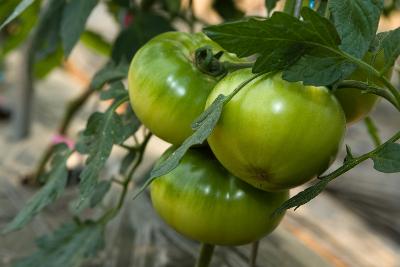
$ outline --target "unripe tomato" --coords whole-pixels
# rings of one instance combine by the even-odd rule
[[[156,179],[151,185],[151,197],[154,208],[163,219],[178,232],[188,237],[208,244],[225,245],[240,245],[255,241],[274,230],[279,223],[283,215],[273,217],[272,214],[282,203],[288,199],[288,191],[272,193],[259,190],[245,183],[227,172],[215,158],[209,148],[195,148],[189,150],[182,159],[178,167],[171,172]],[[167,151],[166,155],[172,152]]]
[[[179,32],[168,32],[157,36],[138,50],[131,63],[128,75],[128,83],[131,105],[137,116],[146,127],[157,136],[166,141],[173,144],[180,144],[192,133],[191,124],[197,116],[202,113],[207,97],[219,78],[201,72],[195,65],[195,53],[196,49],[207,45],[213,48],[213,53],[223,50],[202,33],[194,34]],[[221,60],[232,59],[231,55],[225,53]]]
[[[371,94],[364,94],[361,90],[354,88],[342,88],[334,92],[341,105],[344,111],[346,116],[346,120],[348,124],[354,123],[362,119],[369,114],[379,99],[377,95]],[[356,80],[360,81],[367,82],[368,78],[365,72],[358,68],[354,72],[347,80]],[[372,65],[379,70],[384,66],[384,53],[379,53],[376,57],[375,61]],[[372,54],[368,52],[364,58],[364,61],[371,64],[373,59]],[[380,86],[384,86],[377,78],[373,77],[369,81]],[[387,78],[390,78],[391,71],[390,69],[386,75]]]
[[[305,86],[298,82],[292,83],[282,80],[280,73],[275,75],[264,75],[254,80],[246,86],[225,105],[220,119],[207,141],[217,158],[228,171],[252,185],[258,188],[268,191],[275,191],[287,189],[300,185],[325,171],[333,161],[340,145],[345,131],[345,119],[342,109],[334,96],[324,87]],[[219,94],[229,95],[239,84],[253,76],[248,68],[231,73],[218,83],[207,100],[208,107]]]

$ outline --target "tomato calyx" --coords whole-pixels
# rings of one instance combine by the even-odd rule
[[[253,67],[253,62],[233,63],[235,62],[223,61],[221,63],[220,59],[225,51],[220,51],[213,55],[213,49],[209,46],[204,46],[199,48],[195,52],[195,64],[198,69],[205,74],[210,75],[216,77],[221,76],[225,76],[229,72],[240,69]]]
[[[223,53],[223,51],[221,51],[215,54],[213,54],[212,48],[209,46],[204,46],[197,49],[196,48],[195,55],[195,64],[198,69],[205,74],[217,77],[227,73],[227,71],[224,66],[219,60]]]

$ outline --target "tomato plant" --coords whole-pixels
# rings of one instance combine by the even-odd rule
[[[347,123],[354,123],[364,118],[375,106],[379,99],[377,95],[364,93],[356,88],[341,88],[340,90],[336,90],[334,93],[341,105],[345,113]],[[381,82],[375,77],[368,77],[362,69],[357,68],[353,74],[347,79],[352,80],[358,80],[360,81],[374,83],[380,86],[383,86],[382,82]],[[377,56],[373,56],[373,54],[369,52],[364,58],[364,61],[368,63],[373,65],[376,69],[380,70],[385,64],[384,57],[383,53],[378,53]],[[390,78],[391,68],[385,75],[386,77]]]
[[[130,96],[132,107],[140,120],[147,127],[156,135],[166,141],[173,144],[180,144],[192,133],[191,124],[196,117],[202,112],[208,95],[218,80],[218,77],[203,72],[196,66],[195,57],[195,50],[201,47],[208,46],[215,52],[222,51],[220,47],[201,33],[193,34],[178,32],[169,32],[156,37],[141,48],[134,57],[130,66],[128,78]],[[223,58],[232,58],[226,53]]]
[[[281,79],[281,74],[265,75],[251,82],[226,104],[219,121],[208,140],[209,145],[218,159],[230,172],[256,187],[268,191],[273,191],[291,188],[301,184],[320,174],[327,169],[335,157],[341,143],[345,129],[345,120],[343,112],[337,100],[325,87],[304,86],[300,83],[290,83]],[[253,75],[250,69],[243,69],[232,73],[218,83],[207,100],[207,106],[220,94],[228,95],[241,83]]]
[[[96,73],[84,92],[70,103],[60,124],[57,136],[49,145],[31,176],[43,186],[1,233],[15,231],[25,226],[41,211],[61,197],[67,185],[71,185],[67,163],[72,155],[83,154],[85,159],[79,177],[79,192],[71,207],[77,207],[70,215],[70,221],[39,241],[38,252],[15,262],[14,267],[49,266],[79,266],[103,248],[109,223],[119,215],[131,192],[134,199],[151,184],[151,193],[154,206],[163,219],[180,233],[203,243],[196,267],[209,267],[214,244],[235,245],[258,240],[276,227],[286,209],[302,206],[322,192],[330,182],[366,160],[372,160],[374,169],[387,173],[400,172],[400,130],[382,143],[371,117],[366,121],[368,132],[374,140],[375,148],[361,155],[348,146],[341,166],[329,173],[323,174],[335,157],[345,130],[345,122],[352,123],[366,116],[380,96],[400,111],[400,91],[388,80],[388,73],[400,54],[400,28],[377,33],[380,16],[385,9],[383,1],[369,0],[332,0],[320,1],[284,0],[283,12],[277,11],[277,0],[266,0],[267,18],[255,17],[236,19],[244,13],[236,9],[236,1],[214,0],[214,6],[221,17],[231,21],[215,25],[208,25],[194,13],[194,1],[164,0],[110,0],[106,1],[88,0],[22,0],[0,6],[0,35],[6,42],[0,43],[0,58],[5,58],[6,54],[29,36],[24,49],[21,87],[25,92],[18,106],[23,112],[15,118],[28,118],[35,72],[48,72],[69,56],[78,42],[82,41],[96,53],[110,57]],[[152,169],[144,185],[136,191],[130,192],[132,180],[145,157],[146,147],[153,133],[174,145]],[[99,94],[100,100],[107,100],[105,110],[94,110],[79,136],[73,136],[68,129],[74,116],[92,94]],[[108,8],[103,9],[121,30],[113,41],[96,28],[84,26],[91,13],[99,3]],[[117,173],[102,175],[115,145],[125,152]],[[320,178],[307,188],[288,199],[288,189],[303,183],[316,176]],[[251,255],[254,265],[257,245],[255,241]],[[76,144],[69,147],[58,142],[68,143],[76,137]],[[103,197],[109,192],[117,195],[116,202],[114,197]],[[191,33],[165,32],[174,29]],[[176,262],[165,262],[169,266],[177,266]],[[202,26],[203,33],[193,33]],[[387,11],[397,7],[392,3]]]
[[[288,191],[273,193],[261,191],[243,182],[226,171],[214,157],[209,148],[196,148],[188,151],[177,168],[165,175],[160,177],[151,184],[151,196],[154,207],[162,218],[177,231],[188,237],[208,244],[229,245],[240,245],[255,241],[272,231],[279,223],[283,215],[272,217],[272,212],[288,198]],[[170,155],[173,150],[169,149],[163,157]]]

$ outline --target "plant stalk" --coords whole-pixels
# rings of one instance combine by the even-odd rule
[[[215,246],[210,244],[202,243],[201,246],[200,253],[196,263],[195,267],[209,267],[211,261]]]
[[[249,260],[249,267],[256,267],[256,261],[258,253],[259,245],[259,239],[251,244],[251,254]]]
[[[335,90],[343,89],[348,88],[356,88],[365,92],[366,93],[374,94],[382,97],[391,103],[396,109],[400,111],[400,107],[397,103],[396,100],[392,94],[388,91],[384,89],[378,87],[372,86],[360,81],[352,80],[344,80],[340,82],[335,86]]]
[[[113,180],[113,182],[115,182],[122,186],[122,191],[119,197],[116,207],[106,212],[99,220],[99,222],[104,223],[106,223],[114,218],[118,213],[122,207],[126,197],[128,190],[129,185],[132,179],[134,173],[143,160],[145,150],[149,141],[152,136],[151,132],[145,136],[145,138],[138,148],[138,151],[139,155],[137,159],[127,173],[124,180],[123,181],[119,181]]]
[[[340,54],[344,57],[350,60],[350,62],[356,63],[361,69],[372,75],[376,77],[381,81],[394,97],[395,99],[396,104],[396,108],[400,110],[400,93],[387,79],[384,75],[385,74],[381,73],[374,68],[365,62],[347,53],[342,51]]]
[[[378,134],[378,130],[375,124],[371,118],[370,117],[366,117],[364,120],[365,125],[370,136],[373,142],[375,147],[377,147],[381,145],[381,140]]]

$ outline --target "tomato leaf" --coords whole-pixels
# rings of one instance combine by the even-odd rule
[[[221,45],[224,49],[236,54],[240,57],[246,57],[256,54],[260,54],[256,61],[253,72],[270,71],[284,69],[292,64],[303,55],[314,48],[326,48],[336,49],[340,41],[334,27],[329,21],[308,8],[303,8],[302,13],[305,21],[301,21],[294,17],[282,12],[275,12],[270,19],[263,20],[251,18],[247,20],[237,21],[208,27],[203,30],[209,37]],[[273,58],[280,59],[278,62],[271,60]]]
[[[47,74],[48,74],[62,62],[63,56],[63,52],[61,46],[58,46],[55,51],[50,52],[52,53],[47,53],[40,58],[41,59],[36,59],[35,65],[34,68],[34,74],[36,78],[41,79],[45,78]]]
[[[97,184],[96,188],[91,198],[90,199],[90,208],[94,208],[96,206],[102,201],[104,197],[108,192],[111,187],[112,182],[109,180],[103,180]]]
[[[32,49],[35,53],[34,57],[35,69],[34,69],[36,77],[42,78],[62,62],[62,51],[59,32],[60,32],[61,19],[64,7],[65,7],[65,0],[49,0],[43,10],[40,14],[37,26],[32,39]]]
[[[137,150],[129,150],[129,152],[122,158],[121,163],[119,170],[120,175],[121,174],[124,174],[132,164],[134,162],[138,155]]]
[[[83,1],[79,0],[72,0],[68,1],[63,11],[61,26],[61,38],[63,43],[64,53],[66,59],[70,53],[75,45],[78,41],[81,34],[83,33],[87,19],[94,8],[97,4],[99,0],[87,0]]]
[[[379,40],[379,46],[377,49],[378,51],[383,49],[384,53],[385,61],[385,65],[382,70],[379,70],[383,73],[384,73],[390,69],[394,64],[396,59],[399,57],[400,53],[400,27],[396,29],[391,31],[379,33],[376,38]]]
[[[17,17],[23,12],[32,4],[33,4],[35,0],[22,0],[15,8],[14,10],[8,17],[0,26],[0,30],[1,30],[9,23]]]
[[[199,145],[203,143],[211,133],[218,121],[221,115],[223,107],[226,102],[228,98],[220,94],[214,101],[198,118],[194,123],[193,127],[195,130],[195,132],[185,140],[181,146],[180,146],[163,161],[155,165],[150,174],[150,176],[144,185],[135,193],[134,198],[136,198],[140,193],[144,191],[151,182],[158,177],[167,174],[178,166],[180,161],[190,147],[194,145]]]
[[[318,195],[324,190],[328,183],[329,183],[330,179],[322,179],[317,182],[313,185],[295,195],[281,205],[273,214],[273,216],[279,215],[280,214],[284,212],[288,209],[293,208],[297,209],[299,207],[307,203]]]
[[[336,0],[334,1],[329,1],[328,6],[332,16],[335,25],[341,39],[340,49],[358,58],[362,58],[367,51],[372,41],[374,40],[378,25],[381,12],[383,8],[383,1],[379,0]]]
[[[81,154],[88,154],[85,166],[80,176],[81,180],[80,187],[81,194],[79,203],[82,204],[83,201],[91,196],[95,188],[101,168],[102,168],[110,155],[113,145],[122,143],[134,129],[130,124],[124,124],[122,117],[114,111],[119,102],[115,102],[105,113],[96,112],[90,116],[86,128],[81,135],[76,148]]]
[[[138,49],[153,37],[161,33],[174,30],[171,26],[169,21],[163,17],[156,14],[150,13],[139,13],[135,15],[134,20],[126,29],[122,30],[116,39],[114,44],[112,50],[111,56],[113,61],[118,63],[122,61],[130,62],[132,58]]]
[[[103,87],[105,83],[120,80],[126,77],[128,72],[129,66],[127,62],[126,61],[122,61],[118,64],[116,64],[112,62],[110,62],[107,64],[95,74],[93,78],[91,83],[91,87],[97,90],[102,88]]]
[[[0,61],[2,61],[1,57],[5,56],[9,52],[16,48],[26,39],[30,32],[32,28],[37,22],[37,15],[40,10],[40,1],[37,1],[29,8],[24,11],[15,22],[11,23],[11,27],[15,27],[19,30],[13,32],[5,38],[2,39],[2,43],[0,47]],[[11,1],[0,1],[2,7],[0,13],[0,22],[4,16],[10,14],[11,12],[10,8],[15,7],[15,3]]]
[[[276,7],[276,5],[279,0],[265,0],[265,5],[267,9],[268,14],[270,14],[272,10]]]
[[[253,72],[283,71],[283,77],[289,81],[303,81],[307,84],[320,85],[328,85],[346,77],[355,69],[354,65],[350,64],[339,49],[340,39],[332,23],[311,9],[303,8],[301,13],[304,20],[298,19],[285,13],[275,12],[270,19],[262,20],[254,18],[207,27],[204,31],[207,35],[228,51],[236,54],[240,57],[245,57],[257,54],[258,57],[253,68]]]
[[[106,40],[99,34],[95,32],[89,30],[85,30],[82,35],[81,34],[80,40],[85,46],[100,54],[104,56],[109,56],[111,52],[111,44]]]
[[[46,236],[42,237],[37,240],[38,251],[31,255],[14,263],[13,267],[34,267],[38,266],[45,267],[66,266],[71,267],[79,267],[86,257],[94,256],[98,251],[104,247],[104,225],[89,221],[81,223],[72,223],[63,225],[50,236]]]
[[[372,159],[374,163],[374,168],[378,171],[385,173],[393,173],[400,172],[400,144],[396,143],[387,143],[382,150],[372,156]]]
[[[109,89],[105,91],[101,91],[100,95],[100,99],[103,100],[116,99],[121,98],[128,97],[128,92],[125,88],[125,87],[121,81],[117,81],[110,84],[110,88]]]
[[[213,9],[225,20],[230,20],[242,18],[244,14],[241,10],[237,8],[235,1],[231,0],[217,0],[213,2]]]
[[[177,149],[163,162],[155,167],[151,172],[150,177],[158,177],[163,175],[169,172],[178,166],[181,159],[189,148],[194,145],[199,145],[203,143],[211,133],[218,121],[221,115],[224,103],[225,103],[226,97],[220,94],[212,104],[204,113],[205,115],[201,114],[198,121],[197,119],[194,127],[195,131],[191,136],[187,138],[181,146]]]
[[[65,144],[59,144],[54,149],[54,155],[51,163],[51,167],[49,172],[45,174],[46,177],[42,179],[48,182],[42,187],[40,191],[35,194],[12,221],[3,229],[2,233],[5,233],[17,230],[21,228],[29,222],[30,222],[32,218],[44,208],[54,202],[63,192],[67,182],[68,172],[66,165],[66,162],[71,153]]]
[[[338,56],[337,54],[326,52],[324,56],[312,55],[306,55],[302,57],[295,63],[283,72],[282,78],[288,81],[296,82],[297,81],[303,81],[304,85],[329,85],[343,79],[349,75],[355,68],[355,66],[342,57]]]

